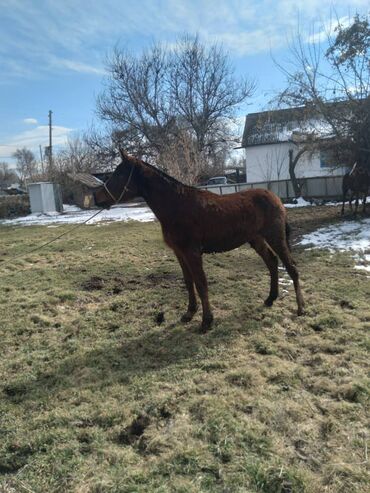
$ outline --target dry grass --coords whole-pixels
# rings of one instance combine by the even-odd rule
[[[367,425],[369,397],[368,363],[369,285],[364,272],[354,270],[350,255],[295,249],[309,312],[305,317],[296,317],[292,287],[270,310],[261,306],[268,289],[268,273],[258,257],[247,247],[224,254],[205,257],[216,321],[213,330],[205,335],[197,334],[200,316],[186,326],[178,323],[187,303],[178,263],[163,245],[158,224],[117,223],[105,226],[84,226],[77,235],[36,254],[29,255],[1,270],[0,301],[0,329],[2,356],[0,363],[0,492],[166,492],[363,493],[368,483]],[[58,228],[0,228],[0,255],[22,252],[62,231]],[[333,220],[336,209],[316,208],[289,211],[293,225],[300,232]]]

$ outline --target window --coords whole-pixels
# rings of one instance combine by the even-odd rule
[[[328,168],[328,167],[332,168],[338,166],[338,164],[335,158],[334,154],[332,150],[321,150],[320,153],[320,167],[323,168]]]

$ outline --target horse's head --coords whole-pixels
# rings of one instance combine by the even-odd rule
[[[109,208],[109,207],[118,203],[126,202],[140,195],[138,184],[138,172],[136,160],[125,153],[124,151],[120,150],[122,160],[115,170],[110,178],[99,188],[95,189],[94,194],[95,204],[99,207]]]

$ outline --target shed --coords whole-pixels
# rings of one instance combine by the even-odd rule
[[[28,185],[29,197],[30,198],[31,212],[35,213],[62,212],[63,208],[61,198],[60,190],[58,185],[50,182],[40,182],[38,183],[33,183]]]
[[[113,174],[108,172],[106,173],[67,173],[67,178],[72,181],[68,185],[69,196],[66,197],[67,203],[71,202],[85,209],[89,209],[95,206],[95,202],[93,194],[93,189],[102,186],[105,181]]]

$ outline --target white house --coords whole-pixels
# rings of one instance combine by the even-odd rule
[[[314,135],[324,139],[330,139],[330,131],[327,126],[312,115],[305,117],[308,113],[307,108],[291,108],[279,110],[251,113],[246,116],[242,145],[245,150],[246,176],[247,183],[269,182],[276,180],[289,180],[289,152],[292,152],[293,160],[304,144],[308,137]],[[339,165],[329,151],[316,151],[314,152],[304,152],[298,160],[295,170],[296,178],[302,178],[332,176],[343,176],[349,167]]]

